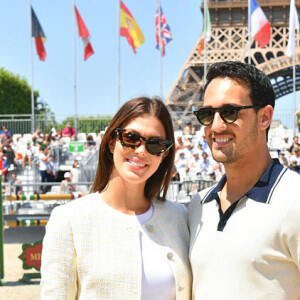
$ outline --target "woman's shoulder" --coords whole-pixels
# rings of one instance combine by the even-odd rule
[[[99,194],[97,193],[91,193],[89,194],[88,194],[65,204],[61,205],[57,207],[53,210],[52,214],[61,214],[67,216],[65,217],[70,216],[74,217],[77,213],[81,215],[91,212],[95,211],[96,206],[97,206],[102,202],[96,200],[100,200]]]

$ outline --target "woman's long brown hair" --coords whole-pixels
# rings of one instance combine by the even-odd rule
[[[114,163],[113,160],[113,156],[109,148],[109,141],[115,137],[114,132],[115,128],[122,128],[133,119],[143,114],[149,114],[157,118],[163,124],[166,134],[166,139],[173,141],[173,145],[169,151],[168,155],[164,158],[156,172],[147,180],[144,193],[146,198],[150,200],[155,197],[164,201],[168,188],[171,179],[175,153],[174,140],[174,133],[170,115],[166,107],[162,101],[156,98],[138,97],[126,102],[119,110],[113,118],[107,128],[100,144],[98,166],[95,178],[90,192],[100,192],[104,190],[108,183],[111,175]]]

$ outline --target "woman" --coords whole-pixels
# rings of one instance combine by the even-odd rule
[[[162,101],[143,97],[133,99],[122,106],[110,123],[104,135],[100,146],[98,168],[92,189],[90,194],[66,205],[55,208],[48,223],[43,245],[41,276],[42,299],[156,299],[191,299],[191,276],[188,253],[189,234],[186,223],[186,211],[180,204],[164,201],[172,174],[174,158],[174,136],[170,116]]]

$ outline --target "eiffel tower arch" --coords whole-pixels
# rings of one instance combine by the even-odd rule
[[[285,55],[286,48],[289,34],[289,20],[290,0],[257,0],[258,3],[264,12],[271,25],[271,41],[266,47],[260,48],[257,42],[252,39],[251,46],[251,63],[268,75],[273,85],[277,99],[293,92],[293,59]],[[211,41],[207,43],[206,59],[207,67],[216,62],[231,60],[236,60],[248,63],[248,0],[215,1],[209,0],[208,5],[210,13],[212,29],[211,32]],[[199,38],[194,48],[189,56],[167,96],[165,102],[172,116],[175,129],[182,128],[187,121],[197,122],[195,118],[191,116],[193,108],[197,108],[203,105],[202,101],[204,82],[204,50],[199,56],[198,51],[201,38]],[[296,67],[296,90],[300,90],[300,50],[299,46],[300,34],[296,31],[296,47],[295,51]],[[297,11],[299,10],[300,0],[295,0]]]

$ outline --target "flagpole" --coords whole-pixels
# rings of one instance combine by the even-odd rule
[[[35,115],[34,98],[34,84],[33,77],[34,79],[33,72],[33,56],[32,37],[32,15],[31,4],[31,0],[29,0],[29,8],[30,12],[29,17],[30,15],[30,52],[31,70],[31,132],[34,133],[35,129]]]
[[[294,43],[293,60],[293,99],[294,113],[295,115],[296,109],[296,72],[295,67],[296,63],[295,50],[295,45]],[[294,114],[294,135],[296,135],[296,118],[297,118]]]
[[[72,6],[73,12],[73,72],[74,74],[73,81],[74,102],[74,125],[76,133],[77,134],[78,133],[77,118],[77,73],[76,54],[76,24],[75,5],[75,0],[73,0],[73,8]]]
[[[121,12],[120,13],[121,7],[121,0],[118,0],[118,35],[118,42],[117,59],[117,92],[118,110],[120,107],[120,26],[121,26],[120,22]]]
[[[251,64],[251,0],[248,0],[248,64]]]
[[[158,5],[158,17],[159,35],[159,60],[160,78],[160,95],[161,99],[163,97],[162,86],[162,53],[161,36],[161,11],[160,0],[157,1]]]
[[[207,19],[207,0],[204,0],[204,29],[203,27],[204,35],[204,86],[206,83],[207,65],[207,46],[206,39],[207,23],[206,25]]]

